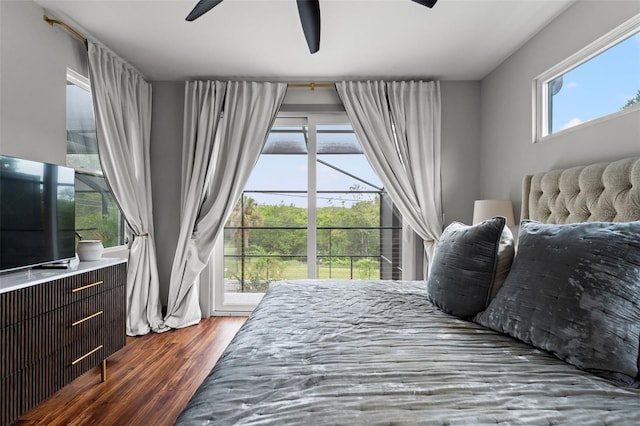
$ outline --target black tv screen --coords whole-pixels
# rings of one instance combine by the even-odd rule
[[[53,164],[33,161],[0,155],[0,270],[4,271],[67,260],[75,256],[75,212],[74,169]]]

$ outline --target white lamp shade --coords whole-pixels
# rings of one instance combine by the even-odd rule
[[[473,221],[473,225],[497,216],[505,217],[507,221],[507,226],[514,226],[515,222],[512,203],[510,200],[476,200],[474,204]]]

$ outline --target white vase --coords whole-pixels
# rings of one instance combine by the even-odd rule
[[[101,259],[103,251],[103,243],[99,240],[80,240],[77,245],[77,254],[80,261],[95,261]]]

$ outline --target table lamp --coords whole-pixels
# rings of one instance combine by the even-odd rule
[[[501,216],[506,218],[507,222],[506,226],[514,226],[515,222],[512,203],[510,200],[477,200],[474,202],[473,223],[474,225],[488,219],[490,219],[496,216]]]

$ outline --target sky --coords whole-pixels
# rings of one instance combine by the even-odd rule
[[[308,157],[304,154],[263,154],[260,158],[245,187],[245,191],[260,190],[291,190],[306,191],[308,183],[307,175],[308,165]],[[363,154],[350,154],[318,154],[318,159],[358,177],[361,181],[335,170],[323,164],[317,163],[317,191],[349,191],[355,184],[362,190],[375,190],[383,186],[380,181]],[[294,205],[300,207],[307,207],[307,198],[305,194],[277,194],[273,195],[265,194],[248,193],[247,195],[254,199],[259,203]],[[337,206],[344,205],[348,207],[355,198],[346,194],[318,194],[317,201],[319,207],[332,205]],[[356,137],[353,133],[333,135],[337,141],[353,142]]]
[[[634,98],[640,87],[640,33],[635,34],[585,63],[564,74],[562,87],[559,93],[553,97],[553,132],[559,131],[593,119],[619,111],[629,99]]]

